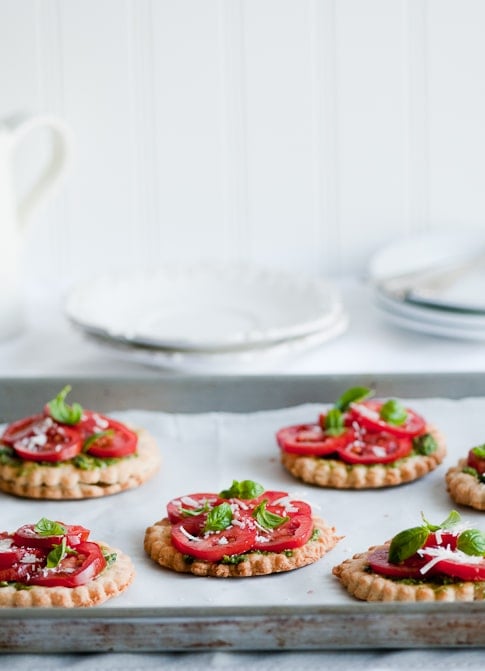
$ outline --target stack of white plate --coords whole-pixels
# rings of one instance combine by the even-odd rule
[[[240,265],[219,265],[211,264],[165,266],[152,273],[142,272],[103,276],[75,287],[69,295],[66,304],[66,316],[90,340],[111,353],[144,363],[170,369],[215,370],[268,366],[273,362],[317,346],[341,334],[347,327],[348,319],[336,289],[326,281],[299,277],[283,272]]]
[[[373,290],[374,302],[386,320],[400,327],[434,335],[460,339],[485,341],[485,236],[476,232],[430,232],[404,238],[382,249],[371,259],[369,274]]]

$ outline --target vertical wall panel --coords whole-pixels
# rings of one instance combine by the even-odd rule
[[[182,0],[176,3],[166,0],[159,0],[153,4],[153,27],[156,37],[154,45],[155,63],[155,77],[154,81],[157,124],[156,142],[158,158],[158,205],[161,242],[159,252],[160,259],[165,260],[225,254],[220,242],[224,240],[223,202],[221,192],[221,161],[219,39],[219,27],[218,4],[216,0]]]
[[[429,0],[429,24],[430,134],[430,209],[432,225],[485,227],[485,220],[485,6],[481,0],[465,0],[459,3],[453,0]]]
[[[337,7],[337,67],[338,89],[340,189],[339,197],[343,268],[349,272],[361,268],[367,256],[381,244],[391,239],[403,228],[405,217],[407,114],[403,75],[405,51],[404,46],[403,15],[401,3],[384,0],[339,0]]]
[[[244,9],[246,68],[246,89],[248,172],[248,192],[252,248],[251,255],[254,260],[271,265],[314,272],[318,266],[318,254],[316,249],[313,222],[313,150],[311,45],[310,6],[308,0],[261,0],[257,2],[245,2]]]

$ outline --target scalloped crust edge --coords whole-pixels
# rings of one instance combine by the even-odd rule
[[[373,546],[366,552],[358,554],[334,567],[332,572],[351,595],[361,600],[376,602],[408,602],[437,601],[441,602],[472,601],[485,600],[485,582],[458,582],[442,585],[424,580],[418,584],[410,584],[403,581],[397,581],[367,570],[369,554],[378,546]],[[384,544],[387,548],[390,544]]]
[[[341,489],[354,489],[379,488],[399,485],[419,479],[434,469],[442,462],[446,455],[446,444],[443,435],[433,425],[427,425],[426,432],[431,433],[437,442],[438,448],[432,455],[415,455],[387,464],[349,464],[337,459],[329,459],[312,456],[301,456],[281,451],[281,460],[283,467],[295,477],[307,483],[321,487]]]
[[[335,528],[331,527],[321,518],[313,517],[314,527],[320,531],[318,538],[308,542],[304,546],[291,550],[289,557],[283,552],[278,553],[270,552],[264,554],[256,552],[248,553],[247,558],[238,564],[225,564],[194,559],[191,563],[186,562],[183,555],[171,545],[171,524],[166,517],[146,529],[144,544],[145,551],[155,562],[168,569],[184,573],[191,573],[197,576],[226,577],[248,577],[290,571],[316,562],[335,546],[342,537],[337,536]]]
[[[116,553],[116,560],[95,578],[84,585],[72,588],[61,587],[30,586],[25,589],[17,589],[12,586],[0,587],[0,607],[9,607],[20,608],[29,607],[40,608],[59,607],[63,608],[88,607],[99,605],[109,599],[118,596],[128,588],[135,576],[135,570],[130,557],[119,550],[99,543],[103,550],[109,553]]]
[[[447,472],[445,477],[448,491],[450,496],[456,503],[479,510],[485,510],[485,484],[479,482],[476,477],[471,474],[464,473],[462,469],[467,465],[467,459],[460,459],[457,466],[450,468]]]
[[[0,465],[0,491],[26,498],[50,500],[66,500],[102,497],[137,487],[153,476],[160,466],[161,460],[156,440],[144,429],[134,429],[138,434],[138,457],[125,459],[115,464],[88,470],[79,469],[70,463],[51,466],[25,461],[24,473],[15,466]]]

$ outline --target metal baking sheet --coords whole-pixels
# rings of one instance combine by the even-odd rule
[[[293,594],[301,575],[313,568],[294,572],[288,583],[283,575],[277,577],[273,599],[231,599],[231,582],[205,578],[204,589],[223,590],[230,596],[199,603],[189,600],[178,605],[168,599],[157,603],[117,606],[118,599],[103,606],[79,611],[23,609],[0,609],[0,650],[14,652],[159,651],[218,649],[225,650],[284,650],[434,647],[475,647],[485,645],[485,603],[379,604],[357,602],[350,597],[328,601],[311,599],[303,590],[300,599]],[[72,384],[77,401],[105,412],[122,411],[135,408],[164,413],[247,413],[294,408],[300,405],[331,402],[350,386],[363,384],[376,388],[379,395],[428,400],[436,398],[445,400],[482,397],[485,408],[485,375],[446,375],[273,376],[235,377],[176,377],[113,379],[0,379],[0,421],[4,422],[35,412],[66,383]],[[360,492],[338,492],[335,500],[358,525],[362,499]],[[140,509],[138,513],[143,527],[157,520]],[[291,582],[292,592],[285,601],[279,593]],[[173,575],[180,585],[187,577],[192,590],[194,577]],[[21,501],[25,514],[39,502]],[[407,493],[418,492],[422,484],[406,485]],[[1,497],[5,507],[18,501],[6,495]],[[262,579],[254,578],[251,585],[263,585]],[[477,434],[481,431],[479,416],[475,421]],[[381,490],[382,502],[386,501],[388,490]],[[84,502],[69,502],[70,506],[83,506]],[[325,517],[332,522],[331,511],[325,511]],[[133,496],[134,490],[117,496]],[[239,585],[233,592],[242,594]]]

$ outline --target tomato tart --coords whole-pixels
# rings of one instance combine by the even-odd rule
[[[156,562],[162,566],[178,572],[191,573],[198,576],[227,577],[248,577],[289,571],[314,563],[335,546],[340,539],[333,528],[322,519],[313,516],[310,505],[282,491],[266,491],[260,484],[250,480],[234,481],[229,489],[218,493],[198,493],[182,496],[169,502],[167,506],[167,516],[146,529],[144,543],[145,551]]]
[[[67,385],[53,400],[47,403],[41,412],[8,424],[0,438],[0,490],[17,496],[39,499],[83,499],[108,495],[139,486],[155,473],[161,461],[156,443],[145,429],[135,429],[99,413],[84,409],[77,403],[68,406],[65,399],[71,388]]]
[[[37,523],[23,525],[12,533],[0,532],[0,607],[87,607],[97,605],[124,592],[132,582],[135,572],[130,558],[119,550],[91,540],[89,529],[79,525],[69,525],[62,522],[41,518]]]
[[[456,503],[476,509],[481,511],[485,510],[485,445],[480,445],[470,449],[466,458],[460,459],[457,465],[449,469],[446,474],[446,482],[448,491],[451,497]]]
[[[281,463],[291,474],[307,483],[323,487],[347,489],[378,488],[398,485],[420,478],[438,466],[446,456],[446,446],[442,435],[421,416],[394,398],[383,401],[369,399],[373,392],[365,387],[355,387],[346,391],[326,413],[319,414],[318,422],[286,427],[277,432],[276,439],[281,451]]]
[[[456,511],[452,511],[445,521],[437,525],[433,525],[423,518],[423,524],[400,532],[384,545],[371,547],[368,551],[354,556],[333,568],[333,572],[350,594],[361,600],[374,601],[470,601],[485,599],[485,534],[464,524]]]

